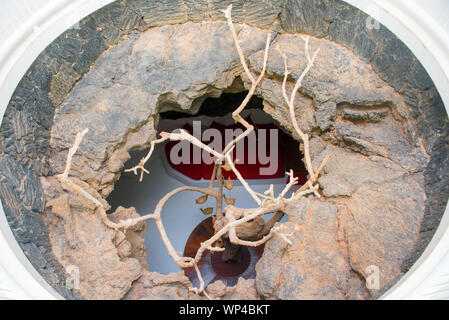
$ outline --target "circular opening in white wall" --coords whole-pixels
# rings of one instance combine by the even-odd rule
[[[422,64],[394,34],[361,11],[343,2],[290,1],[267,9],[263,2],[235,3],[224,16],[225,2],[209,7],[176,5],[176,0],[149,8],[137,1],[116,1],[89,15],[57,37],[36,58],[21,79],[10,98],[1,124],[0,194],[6,219],[5,224],[34,268],[61,296],[71,299],[192,299],[372,299],[381,297],[414,265],[435,233],[448,200],[448,119],[441,96]]]

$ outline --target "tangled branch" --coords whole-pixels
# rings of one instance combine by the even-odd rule
[[[177,141],[187,141],[214,156],[216,161],[208,189],[186,186],[173,190],[160,199],[155,208],[154,212],[137,218],[123,220],[116,223],[109,220],[103,203],[71,180],[69,176],[73,156],[78,149],[84,136],[88,132],[88,128],[77,134],[75,141],[68,154],[64,172],[58,176],[60,182],[68,186],[95,204],[106,226],[115,230],[126,229],[140,222],[153,219],[169,255],[181,269],[193,267],[197,274],[200,282],[200,288],[191,288],[192,291],[198,294],[204,293],[206,297],[210,298],[206,291],[203,279],[198,264],[206,249],[213,252],[224,251],[224,247],[216,246],[222,238],[227,238],[233,245],[249,246],[253,247],[261,245],[277,234],[285,241],[291,245],[291,241],[282,232],[282,226],[274,227],[275,223],[279,221],[288,203],[300,199],[309,194],[313,194],[319,197],[319,186],[316,182],[320,173],[329,158],[325,158],[318,169],[314,171],[310,155],[308,135],[301,130],[296,119],[294,104],[296,92],[300,87],[305,76],[313,65],[319,49],[310,57],[308,46],[309,38],[304,36],[305,46],[305,52],[308,63],[295,84],[294,88],[289,97],[286,90],[286,84],[289,73],[286,55],[277,47],[280,54],[284,60],[285,72],[282,87],[282,93],[289,110],[289,115],[295,131],[303,145],[304,159],[308,173],[308,180],[306,184],[288,198],[287,194],[298,181],[291,170],[286,174],[291,178],[282,191],[276,198],[273,191],[273,185],[263,194],[254,192],[237,169],[232,159],[231,154],[237,142],[249,135],[255,128],[240,115],[245,108],[265,75],[271,38],[268,32],[264,53],[263,66],[260,74],[256,76],[250,72],[238,38],[233,25],[231,15],[232,5],[223,11],[228,23],[239,58],[244,71],[251,85],[247,95],[240,105],[232,114],[233,119],[245,127],[245,131],[227,144],[222,152],[218,152],[202,142],[183,129],[173,133],[161,132],[160,138],[152,141],[147,155],[137,165],[124,171],[134,173],[142,181],[144,174],[150,173],[145,167],[153,152],[156,144],[162,143],[168,140]],[[202,243],[194,257],[184,257],[179,255],[169,239],[161,218],[162,210],[167,201],[175,195],[184,191],[194,191],[204,195],[197,199],[197,203],[204,203],[209,196],[216,198],[216,213],[214,225],[215,233],[212,237]],[[233,185],[231,180],[225,184],[222,170],[232,171],[258,206],[251,209],[243,209],[230,205],[225,206],[223,215],[222,201],[231,202],[223,195],[223,186],[231,189]],[[274,217],[265,223],[262,216],[271,213],[276,213]],[[218,183],[218,190],[213,189],[215,179]]]

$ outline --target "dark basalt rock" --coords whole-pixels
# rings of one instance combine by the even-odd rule
[[[405,45],[403,42],[396,38],[389,41],[380,53],[375,54],[372,64],[375,71],[381,75],[383,79],[394,87],[397,91],[401,91],[404,86],[404,81],[407,77],[410,71],[411,67],[415,60],[409,49]]]
[[[335,8],[331,1],[325,0],[310,1],[298,0],[294,0],[292,1],[285,1],[280,16],[282,28],[287,32],[292,33],[307,33],[317,37],[325,37],[328,33],[328,27],[335,14]]]

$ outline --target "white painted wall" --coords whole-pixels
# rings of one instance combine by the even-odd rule
[[[61,33],[85,16],[113,0],[0,0],[0,116],[2,117],[16,85],[40,52]],[[447,108],[449,104],[449,36],[449,1],[445,0],[345,0],[353,5],[366,12],[374,11],[379,13],[378,19],[404,41],[423,64],[434,81]],[[449,298],[449,214],[447,210],[434,237],[423,255],[414,266],[383,298],[408,299]],[[28,261],[15,240],[8,225],[2,209],[0,215],[0,297],[11,298],[40,299],[61,298],[45,282]]]

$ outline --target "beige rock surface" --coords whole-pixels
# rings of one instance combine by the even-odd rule
[[[338,214],[337,207],[327,202],[315,199],[305,199],[289,207],[289,221],[285,223],[285,230],[281,232],[294,244],[290,245],[279,235],[269,241],[262,257],[256,267],[257,274],[256,279],[256,285],[258,292],[265,298],[274,299],[357,299],[370,297],[363,284],[363,279],[358,278],[352,271],[348,258],[346,245],[344,241]]]
[[[142,266],[137,259],[132,256],[132,249],[125,251],[121,245],[125,242],[132,242],[133,236],[128,240],[123,238],[123,232],[112,230],[106,227],[98,214],[94,205],[78,194],[62,192],[59,188],[59,182],[52,179],[41,178],[45,193],[49,196],[54,195],[54,197],[47,199],[44,221],[48,227],[50,240],[54,254],[63,267],[67,270],[75,268],[79,271],[72,276],[79,275],[80,283],[79,293],[85,299],[121,299],[130,289],[134,281],[142,276]],[[93,190],[84,185],[91,194],[97,193]],[[60,191],[57,194],[52,194],[56,190]],[[130,213],[129,217],[134,216]]]
[[[125,297],[125,299],[130,299],[134,300],[138,299],[147,300],[174,300],[178,299],[191,300],[205,299],[205,297],[201,297],[189,291],[191,284],[189,280],[182,271],[176,273],[172,273],[168,275],[164,275],[154,272],[149,272],[145,270],[141,278],[135,282],[132,288]]]
[[[226,300],[255,300],[260,299],[260,295],[259,295],[255,286],[255,279],[246,279],[240,278],[238,282],[235,286],[231,287],[227,287],[221,280],[216,281],[213,283],[208,285],[207,290],[209,294],[215,299]]]

